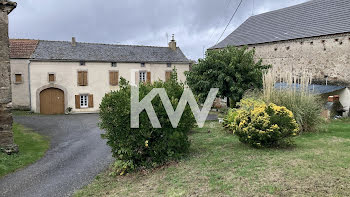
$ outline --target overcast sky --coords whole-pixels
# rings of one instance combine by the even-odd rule
[[[237,6],[240,0],[105,0],[101,1],[95,0],[17,0],[18,6],[10,15],[10,27],[9,29],[11,38],[24,38],[48,40],[71,40],[72,35],[76,37],[77,41],[84,42],[145,45],[167,46],[167,35],[175,34],[175,38],[179,46],[188,58],[195,60],[203,56],[203,48],[207,48],[212,46],[216,43]],[[281,8],[301,3],[308,0],[244,0],[236,15],[233,19],[221,40],[223,39],[249,17],[253,14],[257,14]]]

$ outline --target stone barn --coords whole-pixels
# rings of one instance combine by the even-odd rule
[[[256,58],[262,58],[264,63],[273,65],[276,71],[293,73],[293,75],[297,76],[304,72],[312,73],[314,82],[323,85],[328,81],[328,84],[333,84],[349,87],[350,83],[350,4],[349,0],[313,0],[305,3],[253,16],[248,19],[227,37],[209,50],[221,49],[227,46],[247,46],[256,50]]]

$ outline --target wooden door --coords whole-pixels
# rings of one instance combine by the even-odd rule
[[[43,114],[64,114],[65,109],[64,108],[64,93],[62,90],[54,88],[44,89],[40,94],[40,113]]]

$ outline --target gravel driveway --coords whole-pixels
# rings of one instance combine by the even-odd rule
[[[107,168],[112,161],[111,153],[109,148],[99,135],[103,132],[97,126],[98,118],[98,114],[82,114],[78,115],[58,115],[46,116],[40,115],[20,116],[14,117],[15,121],[28,127],[33,129],[41,134],[49,137],[51,141],[51,147],[43,158],[34,164],[0,179],[0,196],[9,197],[15,196],[36,197],[43,196],[47,197],[56,196],[70,196],[74,191],[91,182],[98,173]]]

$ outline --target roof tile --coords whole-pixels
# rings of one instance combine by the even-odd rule
[[[76,46],[72,46],[71,42],[63,41],[44,41],[40,40],[38,45],[33,55],[32,54],[32,59],[37,60],[45,60],[68,61],[81,61],[126,62],[174,62],[189,63],[189,61],[183,53],[178,47],[176,51],[174,51],[168,47],[143,46],[129,45],[117,45],[107,44],[85,43],[77,42]]]
[[[38,40],[22,39],[10,39],[10,58],[17,59],[29,59],[34,52],[38,44]]]
[[[350,32],[350,0],[313,0],[305,3],[257,15],[249,18],[226,38],[210,49],[227,47],[228,45],[239,46],[264,43],[302,38],[313,37]]]

